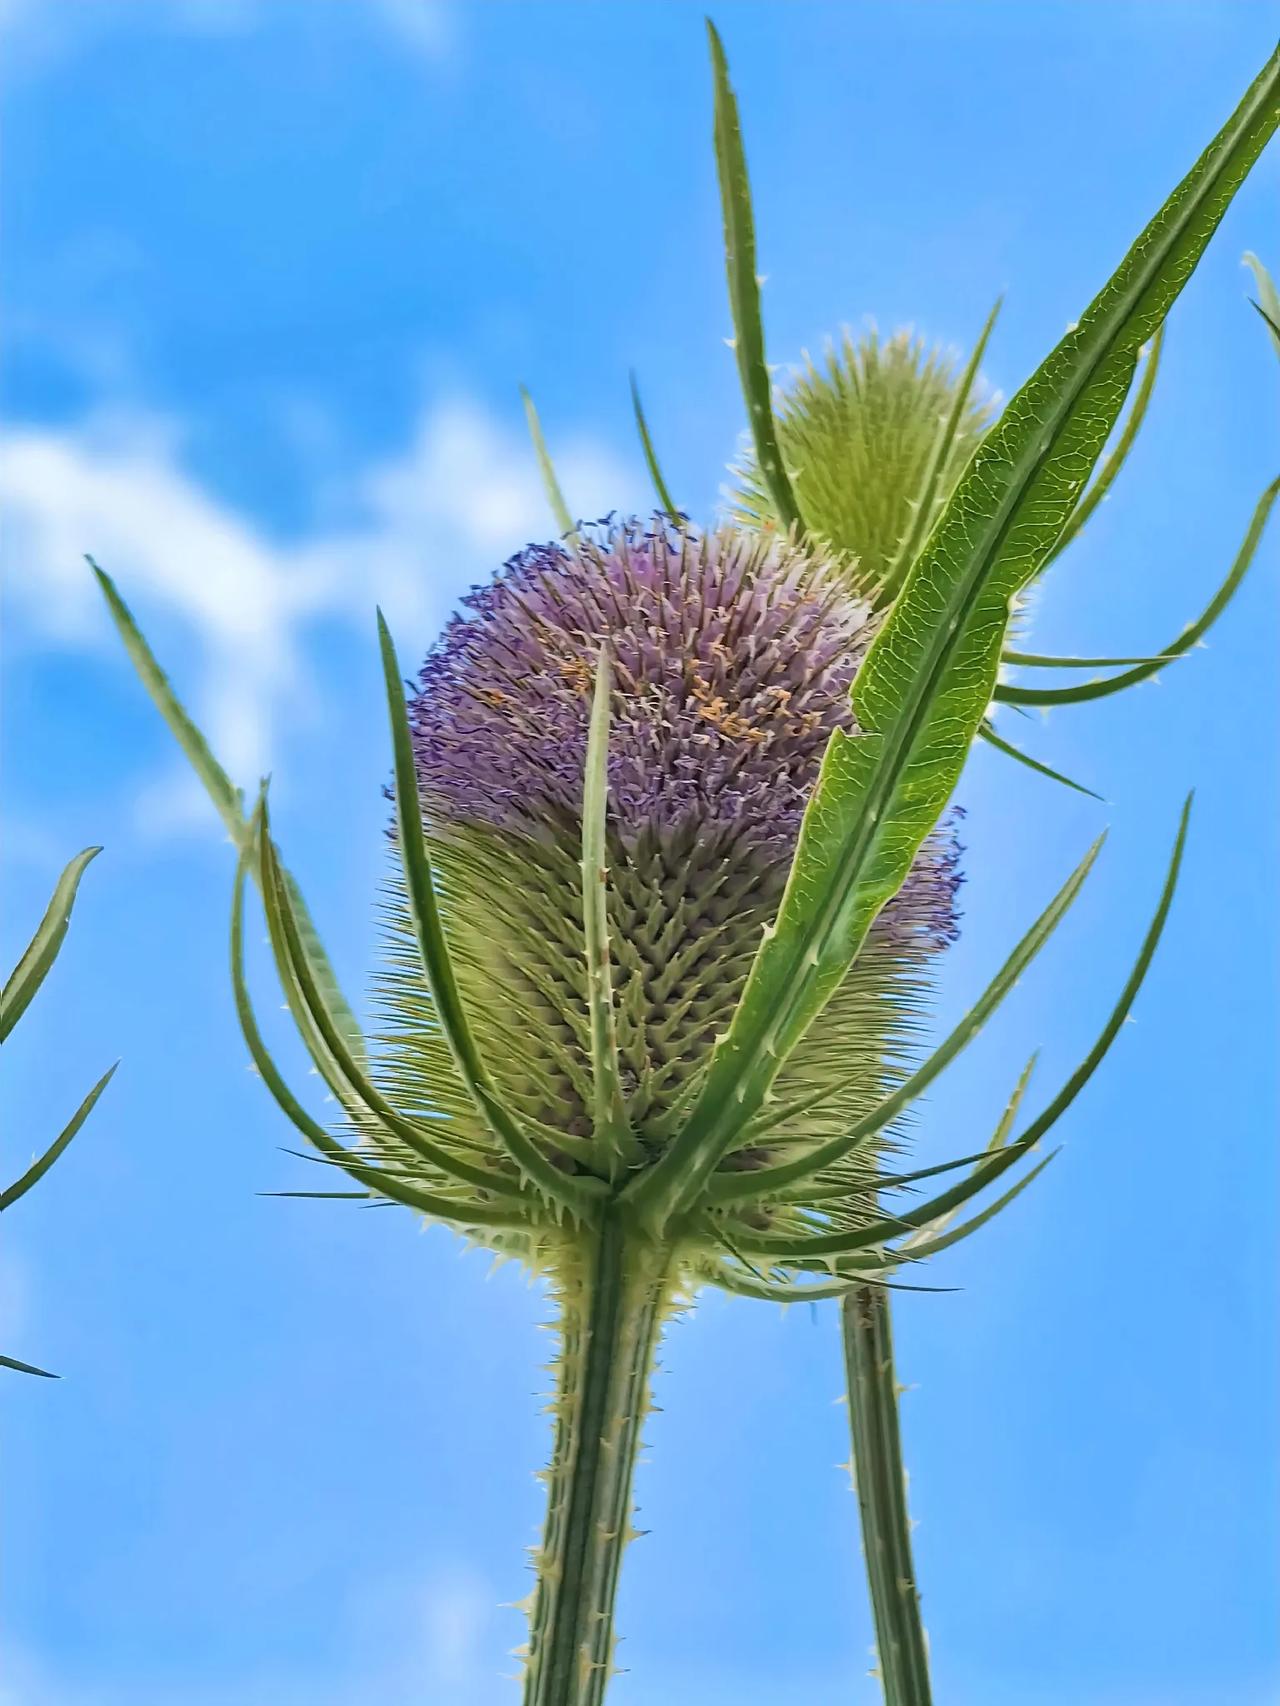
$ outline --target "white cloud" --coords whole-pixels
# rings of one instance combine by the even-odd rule
[[[174,614],[198,634],[204,663],[195,707],[232,774],[251,775],[261,763],[273,709],[297,676],[293,629],[321,598],[316,579],[263,539],[246,519],[221,506],[181,471],[172,448],[150,423],[115,421],[65,435],[39,430],[15,431],[0,444],[0,504],[5,516],[4,550],[10,599],[34,634],[54,646],[80,648],[102,644],[108,636],[83,554],[89,550],[116,575],[141,614]]]
[[[18,620],[9,642],[78,650],[118,648],[83,557],[87,551],[111,574],[159,650],[174,625],[192,637],[198,654],[193,681],[180,688],[227,770],[250,786],[278,752],[281,722],[308,714],[311,699],[305,652],[306,631],[320,622],[347,621],[367,636],[375,602],[406,640],[423,646],[461,589],[488,576],[514,548],[553,532],[531,449],[520,430],[498,422],[475,401],[456,396],[425,407],[403,451],[357,471],[347,486],[349,523],[296,541],[275,541],[253,520],[205,489],[182,466],[180,436],[172,424],[148,415],[102,415],[69,432],[19,426],[0,439],[0,496],[7,595]],[[618,507],[641,488],[634,474],[607,452],[581,439],[565,443],[558,459],[563,483],[587,515]],[[195,783],[183,773],[180,780],[155,781],[143,791],[140,822],[153,833],[208,818]]]

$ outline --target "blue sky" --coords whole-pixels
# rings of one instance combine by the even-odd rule
[[[118,650],[81,563],[87,549],[112,571],[238,779],[273,770],[280,833],[349,989],[367,977],[388,765],[371,622],[381,598],[406,656],[423,651],[458,595],[527,538],[550,534],[515,390],[532,387],[574,509],[593,515],[648,499],[628,416],[626,369],[638,367],[670,481],[695,515],[711,516],[741,426],[723,286],[700,7],[689,4],[283,0],[10,0],[2,7],[7,123],[3,505],[6,579],[3,947],[11,960],[69,854],[100,841],[59,967],[5,1052],[5,1174],[13,1174],[117,1054],[124,1065],[74,1150],[6,1223],[0,1270],[3,1347],[67,1378],[5,1382],[3,1706],[487,1706],[504,1700],[539,1509],[546,1310],[536,1289],[404,1214],[255,1196],[312,1182],[243,1058],[226,984],[229,851]],[[903,1298],[897,1313],[912,1501],[939,1699],[956,1706],[1274,1706],[1280,1686],[1275,1632],[1277,819],[1275,538],[1209,645],[1140,692],[1015,732],[1115,802],[1103,809],[978,752],[967,775],[966,925],[939,992],[939,1023],[972,993],[1105,822],[1112,839],[1071,921],[998,1022],[934,1094],[920,1132],[929,1154],[982,1142],[1026,1053],[1042,1043],[1042,1095],[1088,1046],[1145,925],[1184,789],[1199,786],[1184,887],[1136,1020],[1065,1123],[1066,1153],[1009,1215],[938,1265],[954,1295]],[[718,12],[745,111],[772,358],[785,362],[866,316],[963,344],[1008,291],[986,378],[1007,395],[1076,316],[1270,51],[1270,9],[1253,4],[724,4]],[[876,1701],[850,1492],[834,1315],[709,1298],[670,1332],[622,1602],[620,1705]],[[1037,599],[1035,639],[1047,649],[1156,649],[1205,602],[1276,465],[1278,370],[1247,301],[1246,247],[1278,262],[1274,150],[1244,188],[1174,315],[1151,419],[1116,493]]]

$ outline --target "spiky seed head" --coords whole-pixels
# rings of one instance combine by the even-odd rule
[[[832,730],[856,731],[847,695],[878,618],[822,561],[779,538],[728,530],[706,534],[660,522],[602,525],[567,543],[528,548],[467,599],[428,658],[409,709],[420,792],[460,991],[499,1095],[538,1131],[563,1134],[557,1161],[569,1173],[587,1168],[592,1122],[591,1059],[580,862],[583,779],[594,667],[603,644],[613,664],[606,837],[610,944],[622,1091],[641,1166],[657,1158],[672,1135],[674,1112],[729,1022],[762,933],[777,911],[804,808]],[[950,827],[928,841],[900,895],[885,909],[843,985],[786,1064],[775,1091],[786,1103],[843,1082],[833,1101],[771,1134],[765,1147],[745,1141],[723,1165],[756,1166],[837,1132],[878,1102],[904,1060],[930,956],[955,933],[958,847]],[[383,1084],[408,1112],[435,1116],[471,1153],[493,1148],[439,1038],[401,897],[389,894]],[[838,1175],[865,1189],[876,1158],[863,1154]]]
[[[778,437],[799,508],[810,534],[830,547],[858,589],[870,594],[885,581],[913,517],[913,511],[940,428],[954,400],[958,383],[957,363],[943,349],[901,330],[884,340],[871,329],[855,340],[848,332],[828,348],[821,367],[809,359],[782,390],[777,407]],[[962,414],[952,450],[941,472],[934,503],[941,506],[991,419],[990,401],[972,395]],[[734,518],[753,527],[776,519],[766,485],[749,457],[737,470],[731,506]]]

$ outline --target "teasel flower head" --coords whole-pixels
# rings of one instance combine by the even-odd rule
[[[751,1095],[721,1101],[712,1077],[782,903],[816,781],[833,746],[858,744],[849,689],[881,618],[821,559],[778,533],[703,532],[669,518],[609,523],[521,553],[467,600],[427,659],[408,704],[389,632],[380,629],[394,747],[395,869],[387,887],[379,1032],[366,1052],[272,839],[264,796],[242,841],[231,938],[237,1005],[254,1063],[296,1126],[367,1195],[412,1207],[544,1275],[556,1306],[558,1335],[547,1515],[529,1613],[525,1706],[598,1706],[614,1666],[613,1609],[621,1551],[631,1533],[631,1485],[663,1321],[706,1282],[752,1296],[821,1295],[894,1270],[904,1224],[882,1210],[883,1156],[911,1087],[902,1083],[931,959],[955,934],[959,851],[951,823],[929,835],[820,1012],[782,1047],[766,1041]],[[259,879],[278,971],[296,1023],[346,1120],[340,1134],[314,1120],[289,1092],[258,1031],[244,976],[242,895],[249,870]]]
[[[834,729],[856,735],[848,689],[879,618],[824,562],[780,537],[696,530],[658,519],[603,524],[562,543],[528,548],[466,600],[423,666],[409,709],[415,777],[458,994],[497,1100],[539,1140],[566,1182],[623,1183],[661,1159],[719,1035],[727,1029],[761,938],[778,909],[808,796]],[[778,1075],[776,1101],[807,1106],[758,1138],[747,1125],[720,1165],[727,1174],[763,1168],[837,1137],[868,1116],[903,1074],[933,955],[956,934],[959,846],[950,823],[927,841],[906,884],[880,914],[854,967]],[[479,1156],[495,1146],[484,1113],[459,1077],[423,975],[408,898],[395,882],[387,907],[388,962],[379,989],[383,1018],[382,1090],[407,1117],[440,1121],[441,1136]],[[615,1097],[602,1142],[583,878],[584,791],[593,708],[608,730],[603,814],[603,931]],[[844,1215],[873,1217],[876,1145],[866,1145],[817,1178],[823,1205],[848,1186]],[[691,1271],[712,1275],[735,1239],[730,1224],[684,1234]],[[526,1235],[529,1258],[554,1265],[562,1231],[551,1217]],[[755,1227],[795,1218],[787,1202],[749,1210]]]
[[[778,442],[794,496],[811,537],[821,541],[859,591],[881,606],[892,599],[924,535],[993,417],[994,399],[980,394],[976,368],[986,341],[985,333],[975,359],[962,371],[949,353],[902,328],[884,339],[872,328],[855,339],[848,331],[828,345],[821,365],[809,359],[778,389],[775,414]],[[731,514],[742,524],[753,528],[777,519],[769,488],[749,453],[732,473]]]

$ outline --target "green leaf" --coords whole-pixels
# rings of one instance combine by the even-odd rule
[[[662,511],[672,516],[683,514],[674,503],[666,486],[653,444],[642,405],[634,370],[630,375],[630,386],[634,415],[647,467]]]
[[[1268,270],[1256,255],[1246,251],[1242,260],[1253,272],[1258,292],[1259,300],[1253,304],[1268,326],[1272,342],[1278,355],[1280,355],[1280,295]]]
[[[789,1233],[767,1234],[744,1231],[738,1235],[746,1253],[772,1255],[779,1260],[792,1261],[882,1247],[900,1234],[926,1227],[977,1195],[1037,1145],[1081,1092],[1103,1059],[1128,1016],[1160,940],[1176,888],[1185,842],[1191,804],[1190,795],[1184,806],[1161,895],[1129,977],[1097,1040],[1054,1098],[1014,1143],[1002,1141],[1012,1118],[1009,1109],[997,1130],[990,1159],[980,1163],[967,1179],[918,1208],[897,1216],[888,1216],[865,1227],[805,1237]],[[888,1264],[899,1257],[899,1252],[885,1250],[882,1259]],[[1015,1111],[1026,1077],[1025,1073],[1011,1106]],[[919,1258],[922,1249],[910,1252]]]
[[[368,1189],[432,1217],[455,1224],[521,1227],[528,1224],[523,1216],[475,1202],[463,1206],[418,1189],[381,1168],[363,1163],[306,1111],[289,1088],[262,1039],[245,978],[243,943],[243,895],[251,848],[247,843],[240,853],[233,893],[231,924],[231,973],[237,1016],[255,1068],[282,1111],[328,1162],[332,1162]]]
[[[380,610],[378,628],[393,743],[397,837],[412,921],[427,983],[441,1028],[462,1081],[482,1115],[517,1167],[554,1201],[578,1215],[585,1212],[592,1193],[606,1190],[604,1181],[585,1175],[570,1177],[537,1147],[493,1091],[470,1026],[453,970],[437,900],[430,856],[423,830],[414,754],[394,644]],[[451,1161],[452,1171],[459,1172],[459,1162]]]
[[[520,386],[520,394],[523,401],[528,429],[534,448],[546,496],[562,538],[572,542],[577,536],[577,530],[562,493],[542,431],[538,415],[531,396],[525,387]]]
[[[760,1105],[783,1062],[843,978],[881,907],[896,893],[956,782],[995,689],[1001,651],[1016,594],[1035,576],[1065,526],[1122,405],[1142,344],[1161,324],[1240,183],[1280,120],[1280,55],[1277,51],[1249,90],[1236,112],[1140,237],[1100,295],[1012,401],[976,451],[859,670],[850,696],[861,736],[834,732],[809,804],[777,922],[762,943],[728,1033],[718,1043],[689,1121],[662,1158],[636,1186],[634,1199],[657,1225],[700,1197],[709,1176]]]
[[[1106,837],[1098,836],[1069,877],[1018,943],[984,991],[936,1050],[894,1091],[846,1132],[788,1161],[767,1168],[716,1175],[707,1193],[710,1201],[718,1204],[765,1196],[836,1163],[883,1130],[930,1086],[975,1037],[1050,937],[1079,894]],[[766,1107],[763,1118],[748,1131],[751,1142],[759,1142],[769,1131],[813,1109],[839,1092],[840,1088],[775,1111]]]
[[[234,845],[240,849],[251,842],[250,824],[245,815],[243,797],[214,757],[207,741],[186,712],[110,577],[91,558],[87,559],[106,600],[111,616],[137,673],[222,818]],[[285,880],[290,889],[304,949],[308,957],[313,978],[324,999],[331,1020],[341,1034],[349,1051],[358,1059],[364,1059],[363,1039],[351,1008],[345,1000],[293,878],[286,871]]]
[[[90,1091],[60,1134],[38,1159],[12,1184],[0,1193],[0,1211],[7,1209],[29,1191],[49,1170],[74,1139],[117,1069],[118,1061],[109,1068]]]
[[[1162,654],[1116,676],[1057,689],[1023,687],[1013,684],[1000,684],[995,691],[996,700],[1020,705],[1044,707],[1085,702],[1122,691],[1156,675],[1165,663],[1178,658],[1194,647],[1228,606],[1250,567],[1280,489],[1280,478],[1266,488],[1259,500],[1244,539],[1226,577],[1201,615],[1167,646]]]
[[[757,464],[781,527],[802,532],[802,520],[781,453],[774,416],[759,297],[753,210],[738,109],[721,40],[713,24],[707,20],[714,84],[714,141],[723,214],[726,269],[735,336],[734,346],[743,396],[754,441]]]
[[[895,599],[934,522],[943,472],[949,467],[957,437],[965,417],[971,392],[1002,305],[1002,298],[998,298],[992,308],[964,371],[934,445],[914,507],[912,523],[905,534],[877,602],[888,606]]]
[[[38,1367],[0,1354],[0,1366],[19,1372],[48,1379],[57,1379],[62,1377]]]
[[[994,748],[1035,772],[1072,790],[1104,803],[1101,795],[1028,755],[999,735],[991,723],[986,721],[979,726],[978,736]]]
[[[1102,462],[1095,480],[1081,498],[1040,571],[1044,571],[1080,533],[1107,494],[1125,464],[1145,418],[1157,376],[1163,343],[1164,329],[1163,324],[1157,328],[1148,352],[1131,411],[1113,449]]]
[[[0,992],[0,1042],[7,1038],[40,987],[56,959],[66,934],[79,883],[85,869],[102,848],[96,846],[85,849],[70,861],[59,878],[39,926]]]

